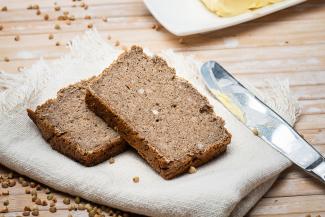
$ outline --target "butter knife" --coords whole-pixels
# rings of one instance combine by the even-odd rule
[[[280,116],[268,106],[256,97],[228,72],[215,61],[210,61],[203,64],[201,68],[201,73],[205,82],[207,87],[211,92],[235,117],[249,128],[255,135],[259,137],[306,172],[319,180],[325,184],[325,160],[323,156],[306,141]]]

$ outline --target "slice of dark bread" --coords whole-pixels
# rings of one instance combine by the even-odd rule
[[[165,61],[159,57],[148,57],[140,47],[133,46],[130,51],[124,53],[98,77],[91,82],[87,89],[86,102],[91,109],[114,127],[125,140],[165,179],[170,179],[186,171],[192,166],[198,167],[226,150],[227,146],[231,140],[231,134],[225,129],[223,119],[215,115],[206,98],[200,94],[193,86],[186,81],[176,76],[174,69],[169,67]]]
[[[28,109],[27,110],[29,116],[37,126],[41,132],[45,140],[49,142],[52,148],[73,159],[86,166],[92,166],[102,162],[115,155],[120,153],[126,149],[126,142],[120,137],[118,133],[108,126],[101,118],[97,116],[86,106],[85,99],[86,92],[84,86],[88,84],[88,81],[82,81],[78,83],[62,89],[58,93],[56,99],[51,99],[37,107],[35,111]]]

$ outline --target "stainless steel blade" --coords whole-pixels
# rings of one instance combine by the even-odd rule
[[[201,69],[201,73],[208,88],[220,102],[242,122],[258,136],[309,174],[317,178],[322,182],[325,183],[325,160],[323,156],[307,142],[280,116],[255,96],[230,74],[215,61],[209,61],[204,64]]]

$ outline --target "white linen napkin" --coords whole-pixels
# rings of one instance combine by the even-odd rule
[[[172,180],[167,181],[162,178],[152,169],[133,151],[127,151],[117,156],[113,165],[105,162],[93,167],[85,167],[75,162],[55,151],[44,141],[36,127],[27,115],[26,108],[34,108],[39,104],[51,97],[55,97],[57,91],[67,85],[100,73],[106,67],[117,57],[121,50],[106,43],[96,31],[90,31],[81,36],[74,39],[70,45],[71,52],[58,60],[48,62],[41,60],[20,74],[0,73],[0,163],[9,168],[58,190],[82,197],[91,201],[131,212],[153,216],[244,216],[248,211],[270,187],[279,173],[291,164],[288,160],[257,137],[227,111],[218,101],[213,98],[203,84],[199,72],[200,63],[192,58],[177,54],[170,50],[164,51],[160,54],[176,69],[178,75],[190,81],[203,95],[207,96],[216,113],[225,119],[226,126],[233,135],[231,143],[226,153],[198,169],[196,174],[185,174]],[[290,95],[288,82],[277,82],[264,93],[260,92],[259,96],[285,118],[291,125],[295,122],[298,109],[296,102]],[[140,176],[140,183],[132,183],[133,176]]]

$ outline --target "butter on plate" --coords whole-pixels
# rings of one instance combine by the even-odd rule
[[[235,16],[249,11],[255,9],[263,7],[267,5],[275,3],[280,1],[282,0],[201,0],[208,9],[213,12],[222,17],[233,16]]]

